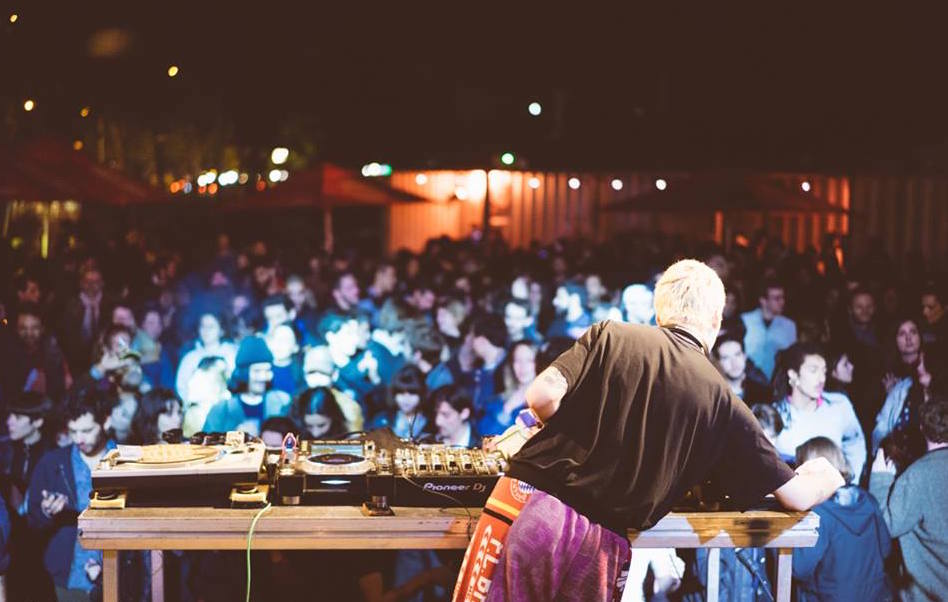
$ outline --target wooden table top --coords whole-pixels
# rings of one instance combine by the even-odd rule
[[[257,523],[253,538],[253,549],[464,549],[480,513],[480,508],[423,508],[393,507],[394,516],[376,517],[364,516],[358,506],[277,506],[269,509]],[[246,549],[249,527],[258,509],[156,508],[88,509],[79,516],[80,541],[85,548],[106,550],[151,549]],[[649,530],[628,532],[631,546],[644,548],[671,547],[770,547],[785,548],[814,546],[818,535],[819,517],[813,513],[770,511],[670,513]]]

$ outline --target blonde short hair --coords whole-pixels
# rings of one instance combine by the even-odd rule
[[[654,292],[654,301],[656,322],[661,326],[676,325],[689,325],[709,333],[718,328],[725,302],[725,289],[719,277],[708,265],[696,260],[687,259],[676,262],[667,268],[657,283]]]
[[[816,458],[822,457],[829,461],[831,465],[841,473],[845,482],[849,483],[853,477],[853,471],[840,448],[831,440],[825,437],[815,437],[808,440],[796,448],[795,458],[797,465]]]

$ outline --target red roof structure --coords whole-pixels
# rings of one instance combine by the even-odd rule
[[[53,200],[72,200],[85,203],[99,203],[115,206],[128,206],[164,200],[168,197],[162,191],[128,177],[115,170],[98,165],[82,152],[75,151],[69,143],[51,139],[42,139],[14,148],[0,151],[3,165],[0,169],[0,200],[48,201]]]
[[[354,171],[329,163],[322,163],[303,171],[291,174],[288,180],[263,191],[250,193],[241,198],[228,201],[222,206],[229,210],[246,210],[303,207],[327,209],[337,206],[363,205],[384,206],[399,202],[430,202],[425,198],[393,188],[386,182],[377,178],[366,178]]]

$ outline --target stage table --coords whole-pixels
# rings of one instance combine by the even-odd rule
[[[257,522],[252,541],[252,550],[387,549],[465,549],[481,509],[393,507],[394,516],[365,517],[358,507],[280,507],[271,507]],[[102,576],[105,602],[118,602],[118,550],[151,550],[153,567],[152,588],[154,602],[163,602],[162,550],[246,550],[248,532],[252,520],[259,510],[206,508],[128,508],[124,509],[87,509],[78,518],[80,544],[87,549],[103,550],[104,561]],[[816,514],[774,511],[671,513],[646,532],[629,531],[629,540],[633,548],[709,548],[707,602],[717,602],[720,548],[765,547],[778,549],[777,602],[790,602],[792,548],[814,546],[818,536],[819,518]]]

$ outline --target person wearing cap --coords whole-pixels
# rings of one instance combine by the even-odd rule
[[[52,403],[47,396],[35,392],[23,392],[11,401],[8,407],[8,416],[6,422],[9,436],[7,440],[0,442],[0,467],[5,481],[3,495],[14,511],[21,515],[25,499],[25,494],[32,472],[42,455],[53,446],[52,440],[43,433],[44,422],[52,408]]]
[[[25,392],[17,396],[8,407],[7,427],[10,438],[0,443],[0,469],[3,475],[4,485],[2,494],[8,505],[11,531],[7,540],[10,568],[7,572],[7,592],[9,599],[30,598],[45,576],[39,569],[42,565],[42,549],[35,534],[28,529],[25,517],[27,509],[27,491],[33,472],[41,458],[51,449],[55,448],[53,440],[44,433],[44,423],[54,406],[49,398],[36,392]],[[0,504],[5,511],[7,506]]]
[[[271,389],[273,374],[273,356],[264,339],[258,336],[248,336],[241,341],[235,360],[235,369],[231,377],[231,387],[232,397],[217,404],[209,411],[203,430],[207,432],[225,432],[235,430],[240,430],[254,436],[259,436],[262,422],[273,416],[288,416],[292,398],[285,392]]]

